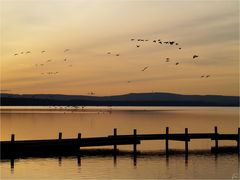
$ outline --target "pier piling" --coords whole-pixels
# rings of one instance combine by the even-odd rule
[[[215,135],[215,153],[218,153],[218,129],[216,125],[214,128],[215,133],[214,131]]]
[[[188,143],[189,139],[188,134],[188,128],[185,128],[185,155],[187,159],[188,155]]]
[[[168,145],[169,135],[168,137],[169,133],[169,127],[166,127],[166,138],[165,143],[166,155],[168,158],[169,154],[169,143]]]
[[[117,145],[115,143],[113,147],[114,153],[115,155],[117,151]],[[117,128],[114,128],[113,136],[116,137],[117,135]]]
[[[61,140],[62,138],[62,132],[59,132],[59,134],[58,139]]]
[[[238,134],[237,141],[237,145],[238,155],[240,155],[240,128],[238,128]]]
[[[134,142],[133,147],[133,152],[135,156],[137,152],[137,146],[136,142],[137,138],[137,131],[135,128],[133,131]]]

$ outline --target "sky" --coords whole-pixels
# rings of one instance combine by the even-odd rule
[[[152,92],[165,92],[187,94],[198,94],[239,95],[239,0],[233,0],[218,1],[214,0],[174,0],[154,0],[39,0],[1,0],[1,93],[33,94],[78,94],[86,95],[92,92],[96,95],[100,96],[133,93]],[[164,41],[173,41],[179,43],[174,45],[154,43],[153,40],[159,40]],[[138,43],[137,39],[149,40]],[[193,60],[193,55],[199,56]],[[166,63],[166,58],[171,59]],[[140,45],[139,49],[135,45]],[[145,71],[143,67],[148,67]],[[207,74],[211,76],[206,78]]]

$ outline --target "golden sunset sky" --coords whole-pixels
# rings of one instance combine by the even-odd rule
[[[93,92],[100,96],[144,92],[167,92],[187,94],[207,94],[238,95],[239,89],[239,0],[233,0],[218,1],[214,0],[183,1],[141,0],[60,0],[1,0],[1,92],[25,94],[86,94]],[[162,45],[152,42],[156,39],[179,42],[178,46]],[[131,41],[131,38],[150,40],[143,42]],[[201,75],[210,75],[210,78],[201,78]],[[47,72],[60,72],[56,74],[47,75]],[[141,71],[145,66],[150,66],[145,71]],[[164,62],[168,56],[171,62]],[[192,59],[195,54],[200,57]],[[65,49],[71,49],[65,53]],[[139,49],[135,46],[139,44]],[[43,50],[47,52],[41,54]],[[110,56],[106,52],[111,52]],[[179,61],[179,65],[174,64]]]

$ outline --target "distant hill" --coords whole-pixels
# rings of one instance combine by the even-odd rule
[[[38,106],[59,105],[86,106],[84,105],[93,106],[239,106],[239,96],[233,96],[211,95],[185,95],[169,93],[162,93],[132,93],[123,95],[111,96],[94,96],[72,95],[50,94],[25,94],[21,95],[17,94],[8,94],[4,93],[0,94],[1,98],[1,106],[29,106],[33,105]]]

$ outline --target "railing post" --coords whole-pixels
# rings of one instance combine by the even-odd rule
[[[238,155],[240,155],[240,128],[238,128],[238,134],[237,139],[238,137],[237,141],[237,145]]]
[[[10,151],[12,154],[13,156],[14,154],[14,146],[15,138],[15,134],[11,134],[11,144],[10,149],[11,147]]]
[[[14,143],[15,139],[15,134],[11,134],[11,143]]]
[[[218,153],[218,131],[217,126],[214,127],[215,135],[215,153]]]
[[[137,146],[136,142],[134,142],[133,147],[133,152],[135,156],[137,152]],[[137,130],[135,129],[134,128],[133,133],[134,141],[138,140],[137,139]]]
[[[114,128],[114,130],[113,135],[115,139],[117,135],[117,128]],[[113,147],[114,151],[114,154],[116,154],[117,150],[117,145],[115,143]]]
[[[81,133],[78,133],[78,140],[79,150],[80,152],[81,143],[80,145],[81,139]]]
[[[59,134],[58,139],[61,140],[62,138],[62,132],[59,132]]]
[[[188,128],[185,128],[185,154],[187,159],[188,155],[188,139],[189,141],[188,132]]]
[[[165,143],[166,153],[167,158],[169,154],[169,146],[168,142],[169,138],[169,127],[166,127],[166,139]]]

